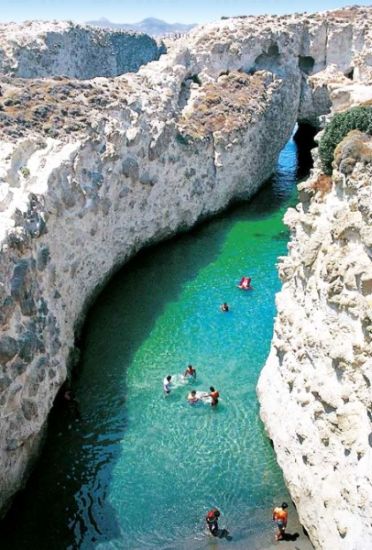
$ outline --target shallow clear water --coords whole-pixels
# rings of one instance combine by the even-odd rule
[[[278,256],[286,253],[288,234],[281,220],[289,202],[294,199],[297,165],[295,144],[291,140],[282,152],[276,174],[254,200],[238,207],[184,235],[141,253],[113,278],[90,311],[82,340],[82,356],[74,386],[83,419],[76,421],[73,414],[60,405],[53,411],[45,450],[25,491],[16,499],[14,507],[1,527],[1,548],[83,548],[158,549],[215,548],[225,544],[247,549],[247,542],[271,529],[268,508],[288,495],[272,449],[259,419],[255,386],[269,349],[275,312],[274,296],[280,287],[275,265]],[[221,526],[231,530],[234,539],[230,542],[213,540],[204,532],[203,516],[212,505],[222,510]],[[189,362],[197,368],[197,382],[174,387],[168,397],[163,396],[162,381],[164,375],[182,373]],[[189,389],[207,390],[213,384],[221,393],[220,403],[215,410],[207,405],[190,406],[185,399]],[[251,276],[254,291],[241,291],[235,286],[243,274]],[[232,309],[227,313],[220,313],[219,306],[225,300]]]

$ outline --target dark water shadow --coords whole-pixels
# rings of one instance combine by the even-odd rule
[[[275,175],[249,203],[235,205],[229,211],[185,234],[141,252],[120,271],[113,278],[100,294],[88,314],[81,338],[82,358],[74,373],[73,388],[80,402],[81,420],[77,420],[66,405],[58,401],[51,412],[44,450],[24,490],[17,496],[9,513],[0,526],[1,549],[20,550],[34,548],[41,550],[54,549],[95,548],[98,544],[120,538],[125,541],[113,507],[106,501],[114,467],[121,452],[120,442],[125,436],[128,419],[125,405],[127,392],[126,378],[123,374],[131,363],[137,350],[147,338],[167,303],[177,300],[184,284],[194,278],[202,268],[212,262],[219,254],[227,233],[238,220],[265,218],[285,205],[294,192],[294,176],[284,185],[281,178]],[[90,371],[91,361],[100,362],[101,368]],[[104,325],[106,341],[98,338]],[[123,308],[122,296],[127,297]],[[109,395],[106,409],[104,400]],[[89,392],[86,382],[89,378]]]

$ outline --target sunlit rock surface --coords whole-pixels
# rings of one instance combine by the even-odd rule
[[[146,34],[130,32],[103,30],[70,22],[59,22],[29,21],[21,24],[13,23],[0,24],[0,74],[25,78],[33,78],[53,76],[64,76],[72,78],[85,79],[100,76],[116,76],[130,71],[135,73],[141,65],[157,59],[164,53],[164,47]]]
[[[337,148],[333,181],[316,170],[308,182],[302,186],[303,202],[286,213],[285,220],[292,233],[288,256],[282,259],[278,269],[284,286],[277,296],[277,316],[270,355],[261,375],[258,387],[262,417],[274,444],[278,459],[300,516],[316,548],[332,548],[352,550],[368,550],[372,545],[371,509],[372,499],[372,427],[371,418],[372,337],[372,138],[354,130]]]
[[[2,78],[0,105],[0,246],[0,311],[1,321],[0,344],[0,507],[4,507],[22,483],[30,461],[36,451],[53,399],[66,377],[69,355],[87,304],[111,273],[142,247],[193,226],[198,221],[226,207],[234,198],[249,198],[272,172],[280,150],[288,139],[297,119],[312,120],[329,111],[332,99],[329,91],[332,79],[322,82],[319,99],[311,80],[331,62],[343,87],[347,86],[345,74],[359,75],[358,85],[368,85],[371,9],[354,9],[328,14],[228,19],[193,31],[189,37],[174,42],[168,54],[140,69],[136,74],[89,80],[73,80],[63,77],[26,80],[14,77]]]

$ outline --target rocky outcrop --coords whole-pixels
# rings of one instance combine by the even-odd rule
[[[0,507],[4,506],[11,495],[21,484],[31,456],[37,448],[53,399],[66,377],[69,355],[86,306],[109,275],[142,247],[193,226],[196,222],[224,208],[235,198],[249,198],[271,173],[280,150],[289,137],[299,113],[310,73],[326,67],[329,40],[320,41],[333,15],[273,17],[230,19],[209,25],[174,43],[170,52],[132,74],[112,79],[97,78],[88,82],[61,78],[26,81],[18,78],[3,78],[0,106],[0,207],[1,276],[0,283],[1,322],[0,341],[1,381],[0,390]],[[370,12],[362,9],[353,11],[352,35],[358,32],[359,39],[352,54],[346,53],[352,65],[358,52],[363,52],[369,39],[369,27],[361,28]],[[350,33],[350,25],[341,20],[335,28],[338,34]],[[318,116],[329,105],[319,108]],[[350,67],[342,63],[341,72]]]
[[[78,25],[71,22],[54,22],[30,21],[22,24],[10,23],[0,25],[0,74],[25,78],[36,78],[52,76],[63,76],[71,78],[88,79],[100,76],[108,77],[136,71],[144,64],[157,59],[165,52],[165,48],[148,35],[126,31],[105,31],[84,25]]]
[[[283,286],[277,297],[277,316],[270,355],[259,380],[258,393],[261,404],[261,415],[271,437],[290,492],[296,504],[299,515],[317,549],[368,550],[372,544],[371,510],[372,496],[372,427],[371,404],[372,358],[372,138],[353,130],[336,149],[334,170],[332,178],[320,174],[317,168],[308,182],[301,186],[303,201],[296,208],[288,210],[285,220],[292,233],[288,256],[280,260],[279,271]]]

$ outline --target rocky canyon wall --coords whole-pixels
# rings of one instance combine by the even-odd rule
[[[81,81],[62,78],[25,79],[3,77],[0,116],[0,276],[0,420],[0,508],[4,508],[24,480],[32,455],[36,452],[47,416],[57,392],[66,378],[68,358],[73,346],[76,328],[83,316],[84,308],[110,274],[141,248],[193,226],[198,221],[226,207],[233,199],[250,197],[271,173],[277,158],[306,102],[309,116],[324,114],[329,108],[334,74],[349,88],[357,85],[344,75],[369,48],[370,9],[349,11],[347,17],[327,15],[227,19],[197,30],[175,43],[168,54],[140,69],[137,74]],[[331,55],[333,33],[345,37],[343,61],[333,67],[332,79],[324,78],[318,87],[310,83],[316,71],[328,71],[327,58],[338,63]],[[358,85],[365,86],[369,76],[366,60]],[[314,101],[320,88],[328,102]],[[334,28],[330,36],[328,30],[331,21]]]
[[[371,398],[372,362],[372,138],[353,131],[338,147],[332,179],[321,174],[318,167],[307,183],[301,185],[303,200],[296,208],[288,211],[284,219],[292,233],[288,256],[281,259],[278,269],[284,286],[277,296],[277,316],[270,355],[261,375],[258,387],[262,418],[274,443],[276,453],[301,519],[316,547],[355,550],[368,550],[372,544],[371,510],[372,496],[372,433]]]
[[[12,23],[0,24],[0,74],[25,78],[34,78],[56,76],[62,76],[81,79],[88,79],[100,76],[115,76],[128,72],[136,72],[142,65],[159,58],[161,54],[165,52],[165,47],[146,34],[120,31],[103,30],[85,25],[78,25],[71,22],[55,22],[30,21],[20,24]]]
[[[270,355],[260,377],[258,388],[262,419],[273,442],[278,460],[301,519],[316,549],[367,550],[372,546],[371,510],[372,494],[372,418],[371,414],[372,346],[371,336],[372,306],[372,211],[372,142],[369,136],[353,132],[336,148],[332,178],[322,174],[321,162],[317,160],[311,178],[300,186],[302,202],[286,213],[285,220],[292,233],[288,256],[280,260],[279,273],[283,283],[282,291],[277,295],[277,315]],[[370,61],[371,43],[368,39],[363,50],[354,57],[353,70],[347,70],[348,56],[344,57],[343,75],[333,64],[308,78],[308,87],[302,88],[299,118],[314,123],[314,116],[328,106],[334,113],[354,106],[371,104],[372,83]],[[350,35],[330,40],[335,44],[351,39]],[[354,45],[360,40],[356,32]]]

